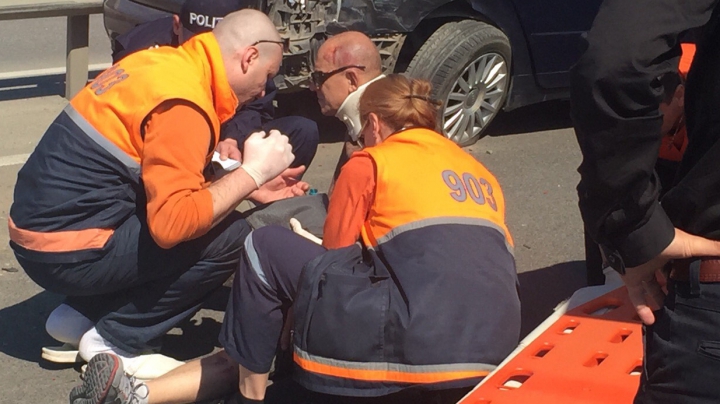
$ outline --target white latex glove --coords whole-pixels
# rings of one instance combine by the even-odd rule
[[[302,228],[301,224],[296,218],[291,218],[289,223],[292,229],[295,233],[304,237],[311,241],[316,243],[322,245],[322,240],[306,230]]]
[[[274,178],[287,169],[294,159],[291,146],[288,137],[283,135],[278,130],[271,130],[267,136],[264,131],[254,133],[250,135],[244,144],[243,162],[241,168],[245,170],[253,179],[257,183],[258,188],[268,181]]]

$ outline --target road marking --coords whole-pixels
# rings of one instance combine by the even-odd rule
[[[10,166],[15,165],[24,164],[27,160],[31,154],[15,154],[17,155],[4,156],[0,157],[0,167]]]
[[[66,67],[55,67],[53,68],[48,68],[18,71],[0,72],[0,80],[9,80],[30,78],[46,76],[63,75],[66,73]],[[90,64],[88,67],[89,73],[103,71],[112,65],[109,63],[99,63],[97,64]]]

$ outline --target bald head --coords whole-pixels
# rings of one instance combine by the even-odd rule
[[[227,15],[216,26],[213,33],[219,45],[228,82],[242,105],[264,95],[267,80],[272,78],[277,74],[282,61],[283,51],[282,41],[274,25],[266,15],[259,11],[251,9],[244,9]]]
[[[251,9],[244,9],[229,14],[222,19],[214,28],[213,32],[220,46],[221,52],[225,55],[229,55],[240,49],[251,45],[260,40],[280,41],[281,39],[274,25],[267,15],[257,10]]]
[[[331,65],[335,68],[351,65],[358,65],[365,66],[365,70],[358,75],[365,81],[369,81],[381,74],[382,68],[380,55],[375,45],[370,38],[361,32],[353,31],[349,31],[331,37],[323,43],[318,52],[318,58]]]

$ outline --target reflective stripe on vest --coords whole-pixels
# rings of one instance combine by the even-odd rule
[[[395,237],[405,232],[414,230],[430,226],[446,224],[458,224],[482,226],[491,228],[501,233],[506,241],[506,246],[511,254],[513,254],[514,247],[507,242],[508,236],[504,228],[489,220],[480,218],[456,217],[440,217],[434,218],[420,220],[396,227],[377,240],[377,244],[378,246],[389,241]],[[372,246],[367,248],[373,249]]]
[[[88,249],[103,248],[114,232],[112,229],[89,228],[90,229],[47,232],[38,232],[18,228],[10,217],[8,217],[8,227],[10,240],[27,250],[56,253],[63,252],[69,252]]]
[[[135,175],[140,175],[140,164],[137,162],[125,152],[110,141],[98,131],[94,128],[92,124],[85,119],[71,104],[70,104],[65,107],[64,111],[68,116],[82,131],[85,134],[102,148],[130,169]]]
[[[294,360],[302,369],[324,375],[348,379],[373,382],[374,381],[422,384],[437,383],[454,380],[481,377],[485,376],[495,369],[496,365],[469,363],[434,365],[410,365],[390,363],[362,362],[352,362],[326,358],[312,355],[294,345]]]

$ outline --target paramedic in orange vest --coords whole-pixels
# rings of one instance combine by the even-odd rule
[[[105,403],[118,396],[122,404],[196,401],[232,388],[226,365],[231,362],[240,377],[238,403],[263,403],[270,369],[287,312],[292,305],[294,314],[294,353],[296,381],[311,391],[333,395],[332,402],[339,402],[342,396],[382,397],[390,402],[411,402],[419,391],[456,401],[494,368],[517,346],[520,329],[520,311],[512,239],[505,223],[505,200],[497,180],[482,164],[436,131],[437,104],[430,97],[430,83],[392,74],[369,85],[358,104],[364,128],[359,135],[366,147],[352,156],[342,170],[330,202],[322,246],[279,226],[262,227],[248,235],[219,338],[225,351],[199,361],[192,362],[159,379],[133,384],[122,372],[119,361],[111,355],[97,356],[88,366],[84,384],[73,390],[70,402]]]
[[[249,227],[234,210],[239,203],[256,192],[281,196],[300,194],[307,184],[289,184],[279,174],[294,177],[304,169],[286,170],[294,157],[286,137],[276,132],[254,134],[246,141],[243,166],[208,186],[202,174],[218,142],[220,125],[232,117],[238,106],[262,95],[266,81],[277,73],[282,59],[282,41],[270,20],[261,11],[245,10],[232,14],[218,24],[214,32],[196,36],[178,48],[165,47],[134,53],[104,72],[74,98],[51,125],[18,175],[8,221],[11,244],[17,259],[31,279],[49,291],[67,296],[66,301],[51,314],[46,327],[51,336],[63,342],[73,357],[62,358],[62,351],[55,351],[60,360],[74,361],[79,345],[79,355],[86,360],[101,352],[111,352],[122,358],[127,372],[141,378],[153,378],[183,363],[156,353],[164,334],[197,311],[205,299],[235,271]]]
[[[366,147],[353,155],[343,168],[333,193],[324,230],[323,250],[281,228],[269,227],[252,232],[246,241],[247,256],[242,261],[220,337],[228,355],[240,364],[240,392],[246,397],[261,401],[274,350],[282,325],[282,309],[294,303],[294,330],[293,347],[297,381],[309,390],[332,395],[373,397],[393,395],[387,399],[406,403],[417,390],[468,388],[475,385],[515,348],[519,338],[520,310],[511,236],[505,223],[505,200],[496,178],[478,161],[436,131],[437,104],[430,98],[430,84],[393,74],[369,85],[358,102],[363,129],[359,137]]]

